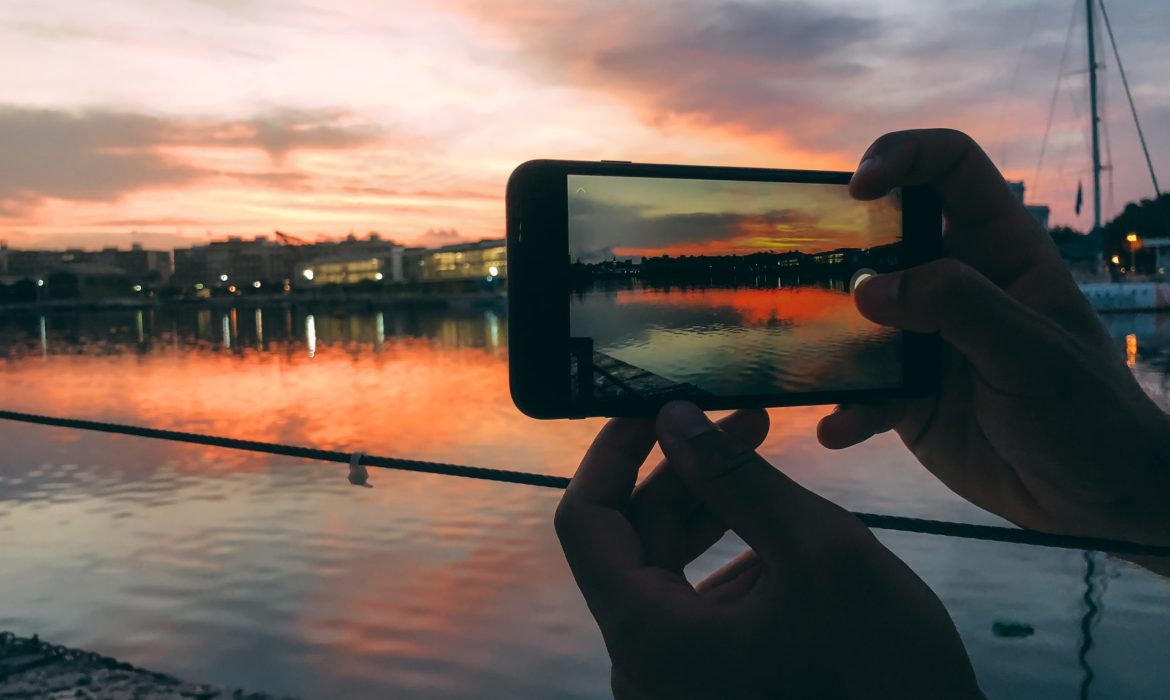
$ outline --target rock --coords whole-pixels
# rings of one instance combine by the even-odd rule
[[[996,637],[1007,638],[1024,638],[1033,635],[1035,630],[1030,624],[1018,621],[1006,620],[997,620],[993,622],[992,629],[993,633]]]

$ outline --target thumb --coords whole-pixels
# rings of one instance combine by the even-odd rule
[[[1048,348],[1059,341],[1049,320],[1014,299],[990,280],[966,264],[950,258],[943,258],[914,268],[870,277],[855,287],[855,304],[863,316],[879,324],[922,333],[937,333],[967,359],[988,380],[1005,387],[1035,378]]]
[[[768,565],[784,562],[796,555],[813,553],[828,538],[840,537],[842,530],[832,526],[855,527],[868,534],[868,530],[853,516],[800,486],[776,469],[749,447],[718,428],[693,404],[677,401],[666,405],[657,416],[656,429],[664,455],[681,480],[707,508],[742,538]]]

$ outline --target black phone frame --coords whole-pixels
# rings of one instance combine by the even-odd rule
[[[541,419],[653,415],[664,401],[652,398],[606,398],[574,402],[571,388],[569,314],[570,298],[568,232],[568,175],[579,175],[833,184],[848,184],[852,172],[649,164],[607,161],[530,160],[517,167],[507,181],[506,210],[509,334],[509,387],[514,404],[528,416]],[[903,332],[902,353],[903,383],[897,388],[698,397],[693,400],[703,410],[718,410],[841,403],[865,403],[920,396],[937,386],[941,373],[942,342],[937,335]],[[903,267],[912,267],[940,257],[943,253],[941,209],[936,196],[926,187],[902,187],[901,192],[903,230],[901,256]]]

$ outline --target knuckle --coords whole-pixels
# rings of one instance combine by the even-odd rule
[[[832,531],[832,535],[820,546],[823,559],[832,570],[854,570],[860,567],[865,567],[870,555],[880,544],[870,529],[858,520],[843,512]]]
[[[973,284],[977,281],[973,270],[968,265],[951,258],[944,258],[926,265],[913,274],[901,290],[904,295],[913,295],[926,300],[934,305],[949,306],[964,299],[970,293]]]
[[[737,476],[746,472],[755,467],[760,459],[754,450],[743,444],[736,443],[727,446],[718,459],[710,461],[705,478],[711,482],[733,479]]]
[[[567,532],[573,529],[579,521],[580,517],[580,508],[570,499],[562,498],[555,511],[553,520],[554,528],[557,533],[559,538],[563,541]]]
[[[963,131],[952,128],[939,128],[934,130],[940,137],[955,141],[960,146],[962,150],[967,150],[978,146],[976,141],[970,135]]]

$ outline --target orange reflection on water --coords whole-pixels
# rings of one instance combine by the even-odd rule
[[[674,306],[693,308],[730,308],[737,312],[745,325],[758,326],[782,322],[809,324],[829,320],[846,328],[853,329],[873,326],[857,313],[850,294],[812,286],[774,288],[691,288],[619,290],[616,294],[617,304],[668,304]]]
[[[446,347],[434,340],[408,338],[386,343],[383,352],[352,344],[317,346],[313,357],[301,346],[284,353],[245,350],[236,355],[193,348],[179,354],[86,356],[60,355],[0,365],[0,379],[5,385],[3,405],[10,410],[112,421],[240,438],[435,460],[533,468],[570,474],[575,464],[566,458],[566,446],[583,450],[596,426],[579,422],[556,427],[528,419],[513,408],[508,395],[506,356],[488,349]]]

